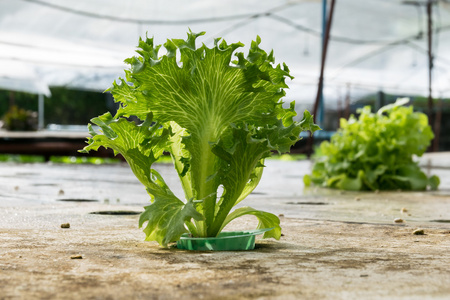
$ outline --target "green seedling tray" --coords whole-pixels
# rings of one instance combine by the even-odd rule
[[[203,251],[230,251],[251,250],[255,248],[255,239],[256,235],[263,234],[264,232],[272,230],[274,228],[266,228],[264,229],[260,229],[247,231],[243,231],[221,232],[218,236],[202,238],[190,237],[189,234],[183,234],[177,242],[177,249]]]

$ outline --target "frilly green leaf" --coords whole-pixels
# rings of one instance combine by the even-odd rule
[[[276,65],[273,50],[269,54],[260,47],[261,39],[258,35],[251,44],[247,56],[237,50],[244,46],[241,42],[228,44],[224,39],[216,38],[212,48],[196,42],[205,32],[195,33],[189,31],[186,39],[168,39],[164,45],[155,45],[153,38],[140,39],[136,56],[124,60],[130,67],[125,72],[125,78],[114,82],[108,90],[119,105],[116,116],[106,114],[92,120],[102,131],[96,134],[90,126],[91,137],[83,151],[96,150],[101,146],[111,148],[124,156],[136,176],[145,186],[152,199],[152,203],[141,216],[140,225],[146,222],[145,232],[148,240],[154,240],[164,246],[177,239],[187,230],[195,236],[215,236],[221,231],[228,216],[234,218],[246,214],[252,214],[260,218],[260,228],[273,228],[264,236],[279,238],[280,234],[279,220],[276,216],[249,208],[237,210],[229,215],[232,208],[246,197],[257,185],[262,176],[264,159],[274,151],[285,153],[299,140],[301,131],[313,131],[320,129],[306,110],[300,123],[293,120],[296,115],[294,101],[285,109],[281,100],[285,94],[286,80],[293,78],[285,64]],[[159,173],[151,166],[165,152],[170,153],[187,200],[183,201],[174,196]],[[128,121],[131,116],[137,123]],[[162,46],[167,51],[160,51]]]
[[[420,156],[425,152],[434,136],[425,114],[418,112],[414,112],[412,106],[404,107],[410,99],[404,98],[383,107],[376,113],[372,113],[369,106],[359,110],[360,115],[358,119],[353,115],[347,120],[341,119],[341,127],[329,142],[323,142],[317,150],[316,160],[311,174],[304,178],[305,185],[316,184],[316,185],[347,190],[424,190],[428,188],[436,189],[439,184],[438,178],[434,176],[429,178],[422,172],[412,156]],[[311,118],[307,114],[306,119]]]
[[[280,221],[278,217],[274,214],[254,209],[250,207],[243,207],[235,210],[227,216],[226,220],[223,223],[221,230],[230,222],[235,219],[242,216],[247,215],[252,215],[258,218],[259,222],[257,229],[273,228],[272,230],[265,232],[263,238],[274,238],[279,240],[281,236],[281,232]]]
[[[150,205],[145,207],[145,211],[140,216],[139,223],[139,227],[141,227],[147,222],[144,232],[146,233],[146,241],[157,241],[161,246],[166,247],[168,243],[176,241],[180,238],[182,234],[187,232],[185,225],[185,223],[191,222],[192,219],[199,221],[203,220],[203,216],[196,210],[192,201],[188,201],[186,204],[172,195],[167,195],[166,197],[162,196],[155,197],[154,202]]]

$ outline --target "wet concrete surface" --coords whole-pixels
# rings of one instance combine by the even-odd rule
[[[450,293],[450,153],[440,153],[425,156],[420,163],[427,172],[440,176],[442,184],[438,191],[412,192],[382,192],[378,193],[348,192],[313,188],[305,189],[301,177],[310,171],[310,161],[269,161],[260,185],[242,204],[279,214],[283,231],[281,240],[258,240],[255,251],[239,252],[192,252],[161,248],[155,243],[144,241],[145,235],[137,226],[138,215],[149,202],[148,195],[126,165],[0,164],[0,299],[187,299],[449,299]],[[171,165],[159,165],[158,169],[176,194],[183,195]],[[248,217],[231,222],[228,230],[254,229],[257,220]],[[112,215],[91,214],[106,211],[119,211],[127,214]],[[413,234],[416,229],[423,229],[423,235]],[[65,223],[70,223],[70,228],[60,228]],[[403,223],[395,223],[394,219],[402,219]]]

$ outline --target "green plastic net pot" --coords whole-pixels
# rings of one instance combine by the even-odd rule
[[[232,251],[251,250],[255,248],[255,236],[261,234],[274,228],[266,228],[264,229],[260,229],[247,231],[243,231],[221,232],[218,236],[214,237],[199,238],[191,237],[187,234],[183,234],[177,242],[177,249],[204,251]]]

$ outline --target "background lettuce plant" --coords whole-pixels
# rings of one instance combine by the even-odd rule
[[[316,153],[312,174],[304,176],[304,182],[306,186],[313,184],[320,186],[349,190],[424,190],[428,187],[435,190],[439,184],[439,178],[435,176],[427,177],[413,159],[414,155],[421,156],[426,150],[434,136],[428,123],[428,119],[425,114],[413,111],[413,106],[405,107],[401,105],[408,103],[409,99],[403,98],[392,104],[383,107],[376,113],[372,113],[369,106],[359,110],[359,120],[352,115],[349,120],[341,119],[340,128],[330,141],[322,142]]]
[[[260,38],[252,42],[247,56],[234,50],[244,45],[240,43],[228,44],[223,39],[215,39],[215,47],[209,48],[204,45],[196,49],[196,38],[204,33],[195,34],[189,31],[187,39],[169,39],[164,45],[166,53],[159,57],[160,45],[155,46],[152,38],[140,39],[136,56],[125,60],[131,67],[125,71],[126,78],[114,83],[109,90],[120,105],[118,112],[114,117],[107,113],[91,120],[102,129],[100,135],[89,126],[92,135],[83,151],[96,150],[101,146],[113,149],[125,158],[136,176],[145,187],[151,198],[151,203],[140,216],[139,225],[145,227],[146,238],[165,246],[170,242],[178,240],[183,233],[188,232],[196,237],[214,237],[232,220],[243,215],[255,215],[259,220],[258,228],[274,228],[265,233],[264,237],[280,238],[281,232],[278,216],[245,206],[230,212],[234,207],[253,191],[262,176],[264,158],[268,157],[272,151],[287,152],[298,139],[301,131],[318,129],[309,113],[305,111],[301,122],[294,121],[294,102],[287,108],[283,108],[281,99],[285,94],[285,78],[290,76],[287,66],[274,65],[274,56],[259,48]],[[170,153],[184,191],[184,200],[176,197],[152,165],[165,152]],[[137,117],[139,125],[126,119],[132,116]],[[232,60],[233,53],[237,59]]]

